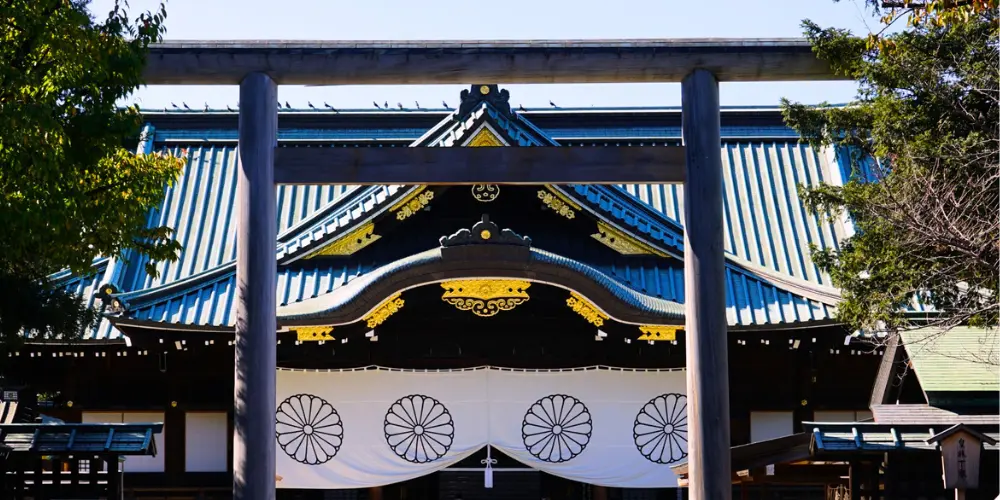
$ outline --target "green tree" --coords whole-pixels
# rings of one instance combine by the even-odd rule
[[[161,199],[165,185],[178,177],[183,160],[165,155],[138,155],[126,148],[140,137],[142,120],[137,107],[120,107],[117,103],[139,87],[149,44],[161,39],[166,12],[162,3],[156,12],[144,12],[133,20],[118,2],[101,22],[88,11],[89,0],[5,0],[0,7],[0,231],[0,342],[17,342],[26,330],[42,337],[73,337],[95,322],[95,313],[47,277],[66,268],[75,273],[89,273],[92,262],[100,256],[119,256],[130,247],[154,260],[175,259],[178,247],[167,228],[146,228],[146,215]]]
[[[836,315],[851,328],[893,332],[912,326],[916,317],[905,310],[914,298],[938,311],[918,319],[946,327],[961,324],[991,326],[999,323],[998,290],[1000,283],[1000,191],[1000,150],[998,66],[998,22],[995,0],[955,1],[938,0],[921,4],[923,10],[890,12],[884,20],[888,23],[910,14],[910,24],[903,32],[859,38],[846,31],[804,22],[805,33],[819,58],[828,61],[835,72],[859,81],[857,101],[841,107],[811,107],[783,101],[785,121],[815,146],[830,146],[849,158],[853,173],[843,187],[824,185],[801,193],[817,213],[849,214],[857,231],[836,250],[814,251],[818,264],[827,271],[844,295]]]
[[[873,10],[875,14],[881,16],[881,22],[887,27],[904,18],[910,26],[930,25],[938,27],[957,22],[968,22],[972,16],[976,16],[988,11],[995,11],[1000,3],[996,0],[864,0],[865,4]],[[874,34],[877,38],[882,32]]]

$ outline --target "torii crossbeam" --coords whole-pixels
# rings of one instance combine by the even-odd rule
[[[153,45],[144,76],[147,84],[240,84],[237,275],[233,467],[235,500],[271,500],[275,497],[276,247],[275,183],[377,183],[463,184],[476,183],[682,183],[685,190],[685,277],[689,435],[689,497],[694,500],[727,500],[731,498],[729,402],[726,331],[719,81],[836,80],[828,66],[815,58],[807,41],[799,39],[667,39],[661,40],[407,41],[379,42],[314,41],[175,41]],[[603,83],[682,82],[682,148],[505,148],[499,152],[486,148],[408,148],[349,153],[323,148],[309,152],[277,149],[277,84],[468,84],[477,83]]]

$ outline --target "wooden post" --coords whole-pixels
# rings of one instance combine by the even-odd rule
[[[849,467],[849,492],[850,500],[862,500],[861,488],[862,484],[862,476],[861,463],[855,460],[851,460]]]
[[[239,140],[238,147],[239,156],[236,282],[235,369],[233,457],[233,500],[273,500],[275,496],[276,310],[276,204],[273,174],[274,149],[277,144],[277,86],[269,76],[263,73],[249,73],[240,84]]]
[[[725,271],[723,236],[723,215],[720,113],[718,81],[710,71],[698,69],[682,80],[682,134],[685,147],[686,169],[684,186],[685,208],[685,324],[688,410],[689,496],[690,500],[730,500],[732,495],[731,477],[729,400]]]
[[[605,486],[592,485],[592,491],[591,500],[608,500],[608,490]]]

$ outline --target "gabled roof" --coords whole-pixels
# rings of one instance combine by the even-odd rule
[[[842,223],[829,223],[807,214],[794,186],[799,182],[838,181],[840,169],[833,158],[796,143],[774,111],[739,110],[737,117],[722,120],[750,120],[746,126],[730,126],[741,139],[725,141],[722,151],[725,169],[727,275],[729,324],[739,328],[828,323],[839,295],[809,257],[808,245],[834,249],[846,232]],[[235,215],[232,208],[235,194],[236,147],[225,129],[178,129],[180,117],[193,121],[226,113],[189,112],[170,117],[170,127],[156,131],[154,147],[183,151],[190,159],[179,181],[167,192],[163,204],[150,215],[150,225],[170,225],[185,248],[177,263],[160,263],[161,277],[154,279],[143,275],[143,262],[126,261],[112,277],[131,318],[223,328],[233,323],[231,311],[235,249]],[[278,193],[278,305],[292,304],[326,294],[382,264],[346,258],[320,265],[284,266],[338,240],[427,191],[419,186],[280,186]],[[468,99],[466,108],[445,116],[410,145],[447,147],[466,144],[485,128],[504,144],[523,146],[593,145],[618,144],[584,137],[632,137],[626,144],[675,144],[680,137],[669,136],[673,110],[649,110],[651,118],[636,110],[538,111],[538,119],[559,121],[558,127],[546,131],[521,114],[493,99]],[[590,217],[650,248],[654,254],[683,258],[683,195],[681,185],[643,185],[609,186],[541,186],[577,215]],[[318,144],[337,134],[335,147],[398,147],[399,137],[413,136],[414,127],[407,121],[426,122],[423,112],[392,113],[374,112],[356,118],[368,128],[338,129],[323,128],[324,120],[338,119],[336,113],[296,112],[294,116],[313,129],[282,129],[279,144],[308,140]],[[649,255],[624,255],[614,264],[590,263],[608,276],[640,293],[683,303],[683,273]],[[107,338],[119,335],[109,326],[94,333],[93,338]],[[487,96],[501,97],[504,92],[491,85]],[[653,129],[645,125],[654,119],[669,125]],[[641,120],[642,126],[622,125],[622,120]],[[601,128],[605,116],[618,128]],[[553,137],[553,129],[566,138]]]
[[[960,392],[988,392],[1000,394],[1000,367],[997,363],[997,358],[1000,354],[1000,336],[998,330],[967,327],[956,327],[951,329],[935,328],[924,328],[900,332],[901,339],[914,372],[928,398],[934,400],[937,393]]]

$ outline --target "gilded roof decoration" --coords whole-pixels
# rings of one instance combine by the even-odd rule
[[[637,340],[658,341],[672,341],[676,340],[676,333],[681,330],[683,330],[683,326],[655,325],[644,325],[639,327],[639,329],[642,334]]]
[[[483,126],[471,140],[466,145],[466,147],[502,147],[506,145],[487,127]]]
[[[306,256],[307,259],[322,256],[343,256],[350,255],[373,243],[382,237],[374,233],[374,222],[369,222],[364,224],[316,251]]]
[[[619,253],[625,255],[654,255],[667,258],[666,254],[648,245],[620,230],[606,223],[598,221],[598,233],[591,235],[593,238]]]
[[[397,220],[405,220],[424,208],[434,199],[434,191],[426,190],[426,186],[422,186],[409,195],[392,207],[390,208],[390,212],[395,212]]]
[[[571,205],[548,190],[542,189],[537,192],[539,198],[545,206],[554,211],[558,214],[569,219],[575,218],[575,213]]]
[[[507,279],[464,279],[443,282],[441,285],[445,292],[442,296],[442,300],[454,306],[459,310],[470,311],[481,317],[491,317],[502,311],[509,311],[530,299],[527,290],[531,283],[525,280]]]
[[[589,322],[600,328],[609,317],[601,311],[584,297],[575,292],[571,292],[571,296],[567,299],[566,303],[572,310],[580,315]]]
[[[289,330],[295,331],[297,335],[297,340],[301,342],[314,341],[326,341],[335,340],[334,336],[331,334],[335,327],[327,325],[328,326],[294,326],[289,328]]]
[[[404,306],[405,302],[400,296],[400,293],[396,293],[385,301],[364,319],[368,328],[374,328],[387,320],[392,315],[399,311]]]

